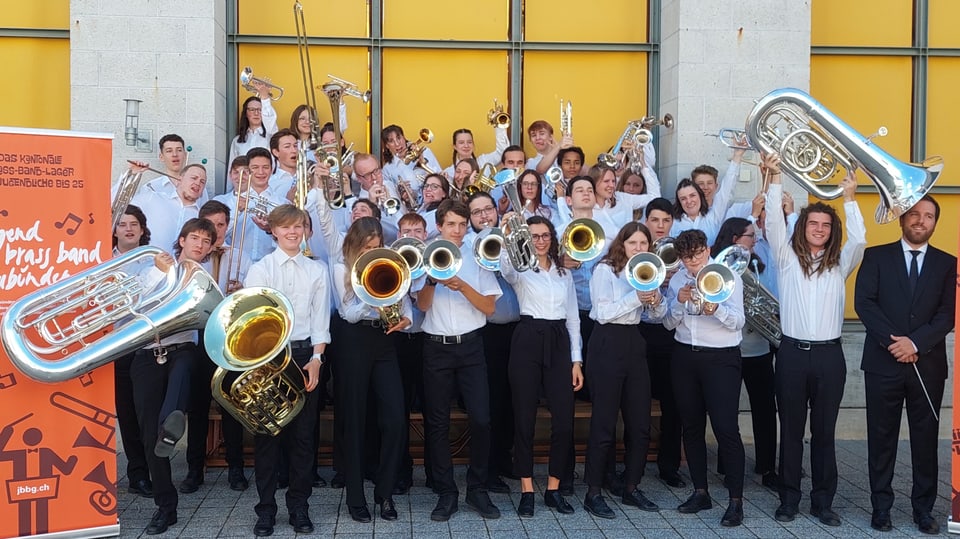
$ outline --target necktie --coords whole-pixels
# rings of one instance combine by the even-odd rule
[[[918,250],[911,250],[910,252],[912,256],[908,278],[911,295],[915,292],[919,277],[919,270],[917,258],[921,251]]]

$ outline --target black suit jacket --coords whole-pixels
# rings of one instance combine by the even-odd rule
[[[944,380],[947,376],[947,359],[945,337],[954,328],[957,281],[957,258],[928,245],[915,293],[910,295],[906,264],[901,244],[899,240],[893,243],[866,249],[856,281],[855,292],[855,309],[866,329],[861,366],[863,371],[886,375],[897,375],[904,369],[912,369],[909,363],[898,363],[886,348],[892,343],[891,335],[907,336],[917,345],[919,357],[917,367],[924,378]]]

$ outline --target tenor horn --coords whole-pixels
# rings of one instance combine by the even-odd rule
[[[522,215],[523,206],[521,203],[518,190],[517,171],[510,169],[504,169],[495,175],[495,179],[512,206],[513,210],[508,218],[503,221],[502,226],[504,241],[511,263],[517,271],[524,271],[537,268],[538,263],[533,243],[533,239],[528,226]]]
[[[500,256],[505,244],[505,239],[502,231],[498,226],[484,230],[479,234],[474,243],[474,257],[478,265],[483,269],[490,271],[500,271]]]
[[[377,309],[386,329],[395,326],[402,318],[401,309],[403,298],[410,289],[411,281],[410,270],[406,260],[400,253],[388,248],[377,248],[364,253],[356,260],[351,271],[351,283],[354,292],[361,301]]]
[[[921,165],[900,162],[870,141],[874,137],[864,137],[806,93],[792,88],[776,89],[759,100],[747,117],[746,130],[750,143],[765,153],[779,153],[781,157],[781,170],[816,197],[827,200],[842,196],[842,188],[836,185],[824,187],[820,186],[837,174],[851,173],[860,167],[878,189],[881,200],[875,213],[876,221],[881,224],[889,223],[911,208],[930,190],[942,171],[944,161],[938,156],[928,157]]]
[[[166,278],[153,290],[145,290],[137,276],[128,270],[165,252],[156,247],[142,246],[64,280],[26,295],[13,303],[3,317],[0,339],[13,365],[30,378],[40,382],[54,383],[72,379],[135,351],[166,336],[183,331],[202,329],[212,310],[224,298],[217,283],[198,263],[188,260],[179,263],[167,272]]]
[[[423,254],[424,266],[426,269],[426,275],[431,278],[437,280],[446,280],[451,278],[457,274],[462,264],[462,256],[459,247],[450,241],[438,238],[427,244]]]
[[[666,277],[666,265],[656,254],[648,252],[642,252],[633,256],[629,259],[625,268],[625,275],[628,282],[634,289],[643,292],[647,292],[657,290],[662,284]]]
[[[398,239],[390,245],[390,248],[400,254],[405,260],[410,272],[411,279],[416,279],[424,275],[425,271],[423,254],[426,246],[424,242],[414,237],[406,237]]]
[[[561,240],[561,253],[577,261],[582,262],[593,260],[602,254],[605,243],[605,234],[601,226],[595,220],[587,218],[580,218],[572,221],[564,229]]]
[[[274,84],[268,79],[254,77],[253,71],[251,67],[245,67],[239,77],[242,87],[248,91],[255,94],[259,94],[259,93],[255,86],[255,83],[261,83],[269,88],[278,90],[278,95],[274,97],[272,93],[268,94],[272,101],[277,101],[281,99],[284,92],[283,88]]]
[[[651,249],[664,263],[668,272],[673,271],[679,268],[680,262],[678,254],[674,246],[674,237],[665,236],[655,241]]]

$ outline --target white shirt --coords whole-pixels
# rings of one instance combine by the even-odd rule
[[[216,249],[206,261],[202,263],[203,268],[215,278],[222,291],[227,294],[230,275],[239,276],[239,280],[242,284],[252,262],[249,257],[240,251],[225,243],[221,246],[222,250],[219,265],[215,276],[213,267],[216,254]]]
[[[900,242],[903,250],[906,268],[906,273],[909,278],[910,268],[913,257],[911,250],[916,250],[920,253],[916,256],[918,267],[918,275],[922,272],[923,262],[927,251],[928,243],[926,243],[919,247],[915,248],[909,245],[901,238]]]
[[[332,342],[329,330],[330,322],[330,286],[328,270],[322,263],[307,258],[300,252],[291,257],[278,248],[251,266],[244,282],[245,287],[262,286],[278,290],[288,298],[293,306],[293,326],[290,336],[291,341],[310,339],[312,345]]]
[[[378,309],[367,304],[360,300],[352,289],[347,288],[346,281],[349,277],[345,264],[338,262],[333,265],[333,283],[336,293],[340,299],[338,310],[340,315],[346,322],[355,324],[363,320],[381,320],[380,313]],[[405,294],[401,301],[401,316],[413,320],[413,314],[408,296]]]
[[[696,279],[686,268],[680,268],[670,281],[669,307],[664,319],[664,327],[669,330],[676,329],[675,338],[679,343],[715,348],[733,347],[739,345],[742,339],[741,330],[746,322],[743,307],[743,285],[740,276],[734,272],[735,288],[730,298],[719,305],[713,315],[692,315],[687,313],[686,306],[676,298],[680,289]]]
[[[511,144],[507,132],[507,128],[494,128],[495,134],[495,151],[483,154],[475,158],[478,164],[481,169],[488,164],[494,167],[500,166],[502,152]],[[453,164],[442,171],[452,184],[454,176],[454,170],[459,161],[455,160]]]
[[[151,236],[150,244],[169,252],[173,250],[183,224],[190,219],[198,217],[199,209],[198,202],[186,203],[175,193],[146,191],[138,194],[131,200],[131,204],[138,206],[143,212],[147,218],[147,226],[150,230]]]
[[[144,290],[147,291],[144,295],[146,297],[152,295],[166,284],[168,274],[159,270],[154,264],[143,268],[139,276],[140,280]],[[161,339],[159,343],[154,342],[143,347],[146,349],[151,349],[161,346],[169,346],[182,343],[192,343],[197,344],[198,340],[198,332],[195,330],[186,330],[170,335]],[[169,271],[174,273],[178,270],[176,265]]]
[[[720,181],[718,190],[714,197],[714,203],[709,209],[706,215],[698,215],[693,219],[684,213],[680,218],[675,218],[669,236],[676,237],[685,230],[698,229],[704,232],[707,237],[707,245],[713,244],[725,217],[732,198],[733,189],[740,172],[741,164],[735,161],[731,161],[729,167]],[[780,207],[778,202],[776,206],[766,206],[769,207]]]
[[[233,238],[233,224],[228,229],[226,243],[240,247],[243,253],[253,262],[257,262],[276,248],[275,240],[270,234],[259,227],[253,220],[253,211],[247,212],[246,219],[236,223],[237,238]],[[259,199],[264,199],[268,213],[276,206],[288,203],[285,199],[281,199],[271,195],[268,188],[261,193],[250,190],[248,205],[251,209]],[[223,201],[231,210],[232,219],[237,219],[236,204],[236,196]],[[243,241],[241,246],[239,235],[243,235]]]
[[[276,171],[273,173],[268,181],[268,187],[267,189],[274,198],[281,199],[288,203],[287,195],[297,180],[295,175],[282,169],[278,166]]]
[[[272,99],[261,99],[262,108],[261,112],[262,128],[252,129],[248,129],[246,136],[246,141],[242,143],[238,141],[239,136],[235,136],[230,144],[229,157],[226,164],[229,169],[235,158],[239,156],[244,155],[251,149],[255,147],[260,147],[270,150],[269,146],[270,138],[278,131],[277,114],[272,105]],[[262,134],[264,129],[266,134]]]
[[[420,183],[416,178],[416,169],[426,170],[421,168],[418,161],[413,161],[408,164],[404,164],[402,159],[394,156],[392,160],[382,166],[382,179],[391,181],[395,184],[401,179],[407,179],[415,195],[419,194],[421,187]],[[423,150],[423,159],[431,170],[437,173],[442,173],[443,170],[429,146]]]
[[[564,320],[569,336],[572,362],[581,362],[582,358],[579,311],[571,271],[566,269],[561,277],[556,265],[552,263],[549,270],[541,269],[537,272],[532,269],[518,273],[510,261],[509,255],[504,248],[501,253],[500,261],[501,273],[504,279],[513,286],[518,298],[521,315],[526,315],[536,319],[547,320]]]
[[[487,320],[485,314],[472,305],[462,293],[451,290],[441,284],[436,284],[432,305],[425,313],[423,331],[432,335],[451,336],[461,335],[483,327]],[[472,245],[465,243],[460,246],[462,265],[457,276],[477,291],[480,295],[500,297],[502,292],[493,273],[482,269],[476,262],[471,252]]]
[[[805,276],[786,232],[786,226],[781,212],[768,212],[766,221],[767,237],[772,249],[778,271],[781,325],[784,334],[795,339],[815,341],[836,339],[841,336],[845,299],[845,281],[862,259],[866,245],[865,226],[857,202],[844,202],[846,238],[841,251],[839,265],[821,274]],[[768,207],[778,207],[782,196],[782,184],[770,184],[765,202]],[[839,228],[834,228],[831,233],[840,234]]]
[[[647,322],[656,323],[665,315],[667,308],[666,298],[657,305],[646,305],[641,302],[636,290],[629,284],[624,275],[624,270],[615,274],[612,267],[606,263],[598,263],[595,267],[590,283],[590,291],[592,302],[590,318],[601,324],[634,325],[638,324],[642,319]],[[643,311],[647,311],[648,317],[642,317]]]

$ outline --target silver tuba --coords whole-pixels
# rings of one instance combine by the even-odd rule
[[[82,375],[169,335],[187,330],[202,329],[213,308],[224,298],[215,280],[197,263],[189,260],[175,265],[155,289],[145,290],[137,276],[124,267],[140,263],[163,253],[158,247],[143,246],[47,287],[25,295],[10,306],[3,318],[0,334],[4,348],[12,363],[29,378],[46,383],[62,382]]]
[[[864,137],[803,91],[791,88],[776,89],[759,100],[747,117],[746,132],[751,145],[765,153],[780,153],[782,171],[799,183],[809,192],[820,199],[830,200],[842,196],[842,189],[838,186],[823,187],[819,186],[842,171],[851,172],[860,167],[877,187],[881,200],[874,217],[880,225],[893,221],[919,201],[932,187],[943,168],[943,159],[937,156],[928,158],[920,165],[902,163],[871,142],[871,137]]]
[[[531,234],[528,225],[522,216],[523,206],[520,200],[517,183],[517,171],[512,169],[503,169],[495,175],[497,185],[501,186],[504,194],[508,199],[513,210],[511,217],[502,223],[504,242],[511,263],[517,271],[521,272],[536,268],[538,264]]]
[[[475,260],[481,268],[490,271],[500,271],[500,256],[505,244],[505,240],[501,229],[497,227],[482,230],[475,239],[473,251]]]
[[[774,347],[779,347],[783,335],[780,317],[780,307],[778,301],[769,290],[760,283],[756,259],[752,260],[753,271],[746,270],[742,275],[744,290],[744,310],[747,325],[771,343]]]

